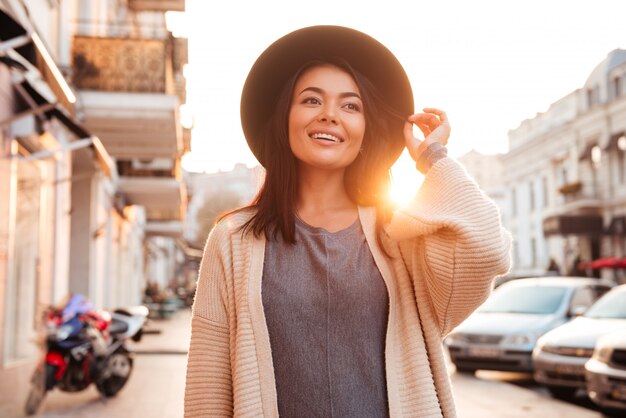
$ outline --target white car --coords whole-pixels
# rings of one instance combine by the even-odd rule
[[[536,381],[546,386],[555,397],[566,398],[575,395],[578,389],[586,389],[585,374],[585,364],[592,356],[596,343],[601,336],[617,331],[626,332],[626,285],[621,285],[613,289],[593,304],[585,314],[547,333],[540,338],[532,355],[534,366],[534,377]]]
[[[585,373],[587,385],[587,392],[591,400],[602,407],[609,408],[613,408],[626,410],[626,332],[621,331],[601,337],[596,345],[592,358],[585,365]]]
[[[504,283],[496,289],[483,305],[443,340],[448,349],[451,360],[458,372],[473,372],[478,369],[532,372],[532,363],[531,354],[538,337],[550,330],[566,322],[589,307],[596,300],[610,289],[611,285],[600,282],[596,279],[557,277],[542,277],[519,279]]]

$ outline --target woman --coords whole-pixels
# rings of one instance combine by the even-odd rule
[[[433,108],[414,115],[411,86],[401,65],[387,48],[365,34],[344,27],[318,26],[297,30],[276,41],[262,53],[251,70],[243,90],[241,106],[242,126],[249,146],[266,170],[265,182],[254,203],[223,217],[212,231],[206,244],[194,303],[185,400],[185,416],[380,417],[450,417],[456,415],[442,349],[442,338],[483,302],[490,292],[492,279],[508,271],[510,238],[500,225],[498,210],[455,161],[445,156],[450,127],[445,112]],[[409,207],[393,212],[387,202],[390,168],[405,146],[426,179]],[[422,141],[413,137],[413,125],[417,125],[426,138]]]

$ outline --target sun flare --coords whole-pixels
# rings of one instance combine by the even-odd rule
[[[394,165],[392,168],[392,183],[389,195],[389,197],[394,204],[399,207],[406,205],[416,194],[423,181],[423,175],[416,170],[415,164],[406,151],[405,151]]]

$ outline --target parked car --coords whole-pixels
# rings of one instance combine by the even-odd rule
[[[550,331],[540,338],[533,353],[534,377],[536,381],[546,386],[555,397],[561,398],[574,396],[578,390],[586,388],[585,375],[585,364],[592,356],[596,343],[601,336],[620,330],[626,333],[626,285],[621,285],[611,290],[592,305],[586,313],[563,325]]]
[[[588,394],[590,399],[601,407],[626,410],[626,332],[621,331],[601,337],[598,341],[591,359],[585,363],[585,374]],[[626,310],[626,304],[621,307]]]
[[[497,288],[482,306],[460,325],[444,340],[449,352],[451,360],[459,372],[473,372],[478,369],[529,372],[533,370],[531,355],[537,339],[546,332],[564,323],[590,306],[597,299],[611,288],[610,284],[600,282],[596,279],[546,276],[547,277],[517,279],[503,284]]]

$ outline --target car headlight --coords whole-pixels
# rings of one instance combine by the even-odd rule
[[[603,346],[605,347],[600,347],[595,349],[593,353],[592,358],[596,360],[601,362],[608,363],[611,357],[612,353],[612,348],[607,346]]]
[[[523,334],[519,335],[511,335],[507,336],[503,339],[502,344],[515,345],[525,345],[533,343],[535,340],[535,338],[529,335],[526,335]]]
[[[544,338],[540,337],[537,341],[533,350],[533,355],[537,355],[535,354],[537,353],[544,350],[546,346],[546,341]]]

